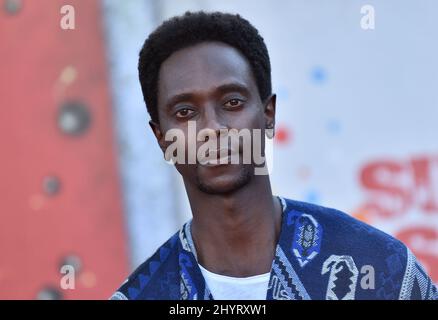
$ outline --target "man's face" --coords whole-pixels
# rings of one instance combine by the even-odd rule
[[[158,95],[158,105],[159,125],[151,125],[163,152],[173,141],[165,141],[165,133],[171,129],[178,129],[185,133],[186,160],[189,152],[187,142],[189,121],[196,124],[196,133],[203,129],[207,129],[216,134],[222,129],[250,129],[261,129],[262,137],[261,146],[264,151],[264,130],[268,124],[274,124],[275,108],[275,95],[264,104],[261,101],[257,85],[250,66],[246,59],[237,49],[219,42],[205,42],[176,51],[167,59],[163,63],[159,72]],[[185,184],[190,184],[207,193],[216,194],[230,193],[246,185],[254,174],[254,163],[244,164],[241,157],[238,164],[202,165],[197,157],[196,164],[176,164],[177,169],[183,177]],[[196,151],[203,142],[199,140],[196,144]]]

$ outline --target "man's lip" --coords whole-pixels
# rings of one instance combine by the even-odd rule
[[[221,152],[225,151],[227,154],[227,155],[232,153],[235,152],[234,149],[228,148],[221,148],[219,149],[209,150],[209,152],[216,153],[219,157],[221,153]]]
[[[217,166],[231,164],[231,156],[239,152],[234,149],[226,148],[222,148],[220,149],[210,150],[208,151],[216,154],[216,158],[207,160],[205,159],[209,158],[210,153],[209,152],[207,156],[199,158],[199,163],[204,166]],[[226,151],[226,156],[222,157],[221,156],[221,151]],[[221,163],[221,160],[223,160],[225,159],[227,160],[223,162],[225,163]]]
[[[231,157],[229,156],[226,157],[227,160],[223,163],[221,163],[221,159],[225,159],[225,157],[223,158],[213,160],[205,162],[206,163],[201,163],[201,166],[210,167],[220,166],[227,165],[231,163]]]

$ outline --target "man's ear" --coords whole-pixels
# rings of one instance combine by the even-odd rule
[[[150,119],[149,124],[154,134],[159,145],[164,154],[166,148],[164,139],[165,137],[162,131],[159,124],[151,120]]]
[[[265,100],[264,105],[265,126],[266,129],[271,129],[275,130],[275,122],[276,102],[276,94],[272,94]]]

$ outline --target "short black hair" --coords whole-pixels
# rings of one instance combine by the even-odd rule
[[[161,64],[175,51],[206,41],[220,41],[237,49],[245,56],[249,63],[256,81],[261,100],[265,101],[271,94],[271,69],[268,51],[263,39],[256,28],[248,21],[237,14],[231,14],[219,12],[207,13],[203,11],[197,12],[187,12],[183,15],[174,17],[162,23],[146,40],[140,52],[138,66],[139,78],[145,103],[152,120],[158,124],[157,96],[158,92],[158,77]]]

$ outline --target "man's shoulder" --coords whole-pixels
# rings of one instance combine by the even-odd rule
[[[373,250],[382,249],[380,250],[391,249],[398,249],[406,258],[406,246],[399,240],[381,230],[355,218],[352,216],[340,210],[332,208],[305,202],[288,199],[284,199],[290,215],[306,215],[311,216],[314,220],[323,230],[324,234],[329,237],[331,242],[335,241],[338,247],[344,245],[358,247],[368,246],[373,245]]]
[[[291,224],[295,224],[291,230],[299,233],[306,228],[295,219],[301,217],[307,217],[309,222],[315,225],[311,228],[319,228],[318,234],[320,238],[320,263],[324,266],[334,265],[337,261],[352,262],[352,272],[360,275],[362,270],[374,270],[375,286],[374,291],[362,291],[363,296],[358,298],[385,299],[438,299],[437,290],[432,281],[412,252],[402,242],[390,235],[339,210],[318,205],[288,199],[284,199],[287,206],[287,219],[291,220]],[[305,237],[304,234],[294,238],[294,242],[301,237]]]
[[[178,247],[180,243],[179,238],[179,230],[154,252],[154,254],[147,259],[130,275],[116,292],[111,296],[111,300],[161,299],[172,299],[172,294],[174,294],[174,299],[178,299],[179,290],[178,283],[179,279],[176,266],[178,265]]]

